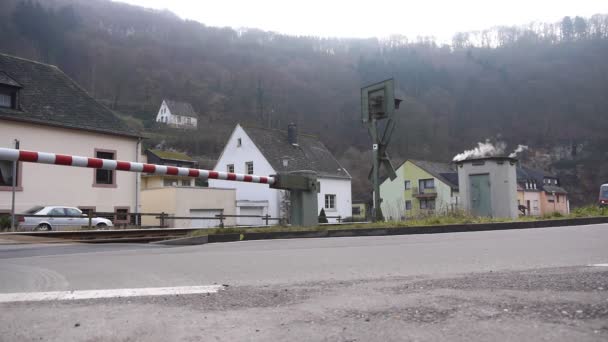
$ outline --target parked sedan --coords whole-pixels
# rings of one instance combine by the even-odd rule
[[[61,230],[70,227],[81,227],[89,225],[89,220],[87,216],[83,214],[81,210],[73,207],[51,206],[37,206],[25,212],[23,215],[29,215],[20,217],[19,227],[25,230],[45,231],[56,230]],[[105,218],[93,217],[91,225],[99,229],[102,229],[113,226],[113,222]]]

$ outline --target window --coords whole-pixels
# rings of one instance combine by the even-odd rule
[[[239,138],[237,140],[237,147],[241,147],[242,145],[242,140],[243,139]]]
[[[236,172],[235,171],[234,166],[234,164],[228,164],[227,167],[227,172],[232,173]]]
[[[163,181],[163,185],[166,187],[177,186],[178,182],[176,179],[170,178],[164,178]]]
[[[64,208],[54,208],[47,214],[50,216],[66,216]]]
[[[72,208],[65,208],[66,214],[67,216],[76,217],[80,217],[82,216],[82,212],[80,210]]]
[[[12,190],[13,180],[13,161],[0,161],[0,190],[8,190],[6,191]],[[21,164],[20,162],[17,163],[15,183],[17,190],[20,191],[22,190],[21,185],[21,181],[20,177],[21,173]]]
[[[435,200],[433,199],[421,199],[420,202],[420,209],[430,210],[434,210],[435,208]]]
[[[325,209],[334,210],[335,210],[336,199],[336,195],[334,194],[326,194],[325,197]]]
[[[246,173],[250,175],[254,174],[254,171],[253,162],[246,162],[245,165]]]
[[[283,159],[282,162],[283,167],[288,167],[289,163],[288,159]]]
[[[95,169],[95,181],[94,186],[107,186],[114,187],[116,186],[115,179],[115,171],[111,170]],[[111,151],[99,150],[95,150],[95,158],[115,160],[116,152]]]
[[[12,108],[12,97],[10,94],[0,93],[0,107],[11,108]]]
[[[116,207],[115,210],[114,224],[124,224],[129,223],[129,217],[130,209],[127,207]]]
[[[552,203],[555,202],[555,196],[553,195],[548,195],[547,198],[548,202]]]
[[[434,183],[434,179],[421,179],[423,180],[419,180],[419,188],[422,189],[434,189],[435,187]]]
[[[404,181],[404,186],[405,190],[407,190],[411,189],[411,181],[407,180]]]
[[[360,215],[361,213],[361,208],[359,207],[352,207],[352,215]]]
[[[191,181],[189,179],[185,179],[181,181],[181,185],[187,187],[189,187],[191,185]]]
[[[188,116],[186,120],[187,124],[191,125],[189,124],[193,123],[191,122],[191,118],[189,117]]]
[[[538,211],[539,209],[539,202],[538,200],[534,200],[533,203],[534,206],[533,207],[534,211]],[[531,201],[528,201],[528,211],[530,208],[530,204],[529,202]]]
[[[411,200],[406,200],[405,203],[405,210],[411,210],[412,208],[412,204]]]

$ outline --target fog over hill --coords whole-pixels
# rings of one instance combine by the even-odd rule
[[[294,37],[269,32],[209,27],[197,22],[183,20],[168,11],[155,11],[105,0],[47,0],[39,3],[32,1],[4,0],[0,10],[0,31],[12,39],[0,39],[0,52],[55,64],[65,71],[93,95],[123,115],[133,117],[127,121],[150,132],[150,144],[162,141],[195,155],[211,157],[218,155],[228,134],[236,122],[285,129],[288,122],[297,122],[301,131],[319,135],[355,178],[353,183],[355,194],[368,192],[369,139],[360,119],[360,86],[394,76],[404,99],[390,153],[397,159],[413,158],[449,161],[457,154],[488,139],[498,139],[507,143],[509,152],[521,144],[530,148],[521,155],[525,163],[558,173],[571,193],[573,205],[591,202],[596,198],[600,183],[608,181],[608,15],[598,14],[589,18],[567,17],[557,23],[536,24],[523,27],[494,27],[480,32],[455,34],[451,45],[440,45],[429,39],[409,39],[400,35],[387,39],[324,39],[312,37]],[[165,97],[192,103],[201,114],[203,123],[197,132],[177,135],[155,128],[153,121],[160,102]]]

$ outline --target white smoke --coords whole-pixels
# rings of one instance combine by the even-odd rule
[[[501,157],[506,155],[506,143],[502,141],[497,141],[492,143],[490,139],[486,139],[486,141],[477,143],[478,146],[470,150],[467,150],[455,156],[453,159],[454,162],[470,159],[484,158],[491,157]],[[528,146],[520,144],[513,152],[509,154],[509,158],[514,158],[520,153],[528,149]]]
[[[526,145],[521,145],[521,144],[508,156],[511,158],[516,158],[518,154],[523,152],[524,151],[528,149],[528,146]]]
[[[455,156],[453,159],[454,162],[470,159],[499,156],[504,155],[506,147],[506,143],[499,141],[492,143],[489,138],[484,142],[478,142],[478,146],[473,149],[465,151]]]

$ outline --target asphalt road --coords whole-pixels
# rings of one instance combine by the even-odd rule
[[[608,267],[587,265],[608,263],[608,224],[544,229],[405,236],[255,241],[184,247],[165,247],[145,245],[26,245],[0,246],[0,293],[184,286],[226,284],[227,288],[215,294],[14,303],[0,303],[0,341],[43,340],[64,341],[77,340],[100,341],[110,340],[189,341],[272,341],[276,340],[307,341],[501,340],[604,341],[608,339]]]

